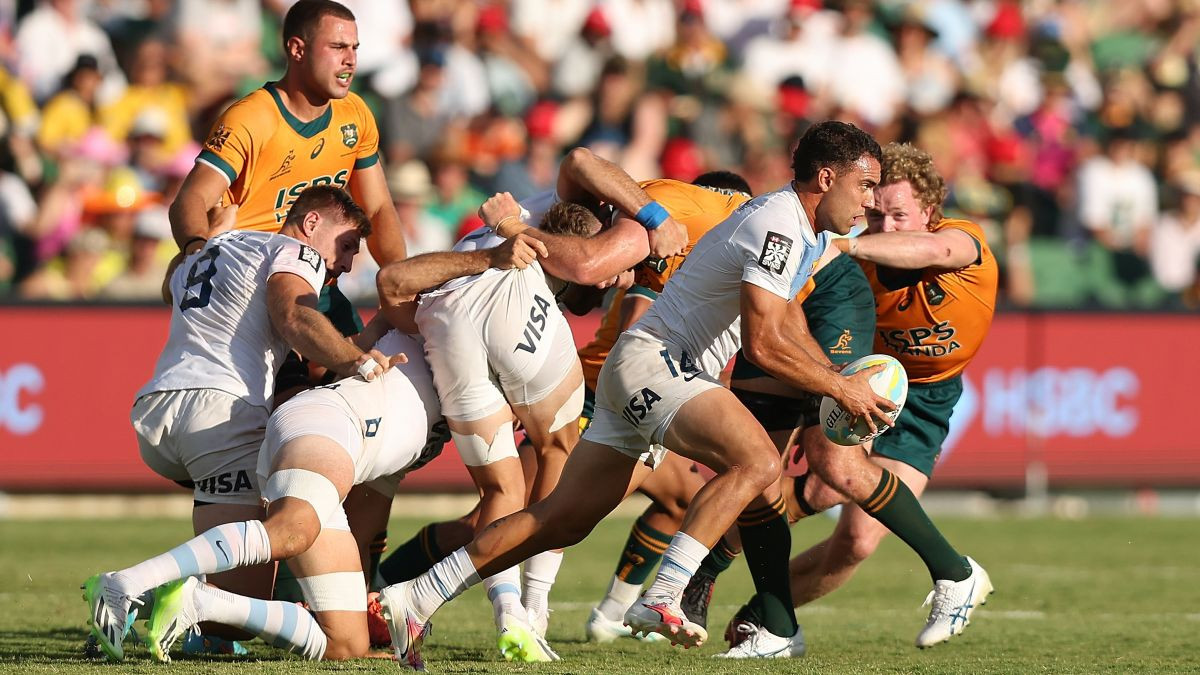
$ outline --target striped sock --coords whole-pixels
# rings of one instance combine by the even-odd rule
[[[503,628],[502,619],[505,614],[522,618],[526,617],[521,599],[520,574],[516,566],[501,571],[483,580],[483,584],[489,599],[492,602],[497,629]]]
[[[654,581],[645,594],[646,597],[666,597],[678,598],[708,552],[708,548],[689,535],[681,531],[676,534],[666,552]]]
[[[934,581],[945,579],[957,582],[967,578],[971,573],[970,565],[946,540],[929,518],[907,485],[888,470],[884,469],[877,487],[868,498],[859,503],[863,510],[883,524],[914,550],[924,561]]]
[[[465,548],[461,547],[449,556],[436,563],[430,570],[414,579],[411,591],[412,609],[417,619],[423,623],[427,621],[441,605],[459,595],[472,586],[480,582],[480,578]]]
[[[195,601],[199,619],[244,629],[276,647],[298,654],[309,660],[320,660],[324,655],[328,639],[313,616],[297,604],[288,602],[262,600],[233,594],[201,582],[196,589]]]
[[[789,514],[791,517],[797,520],[816,514],[818,511],[807,502],[804,495],[805,487],[811,473],[807,472],[797,477],[793,480],[793,487],[794,503],[800,513]]]
[[[645,581],[671,543],[672,535],[661,532],[647,525],[644,517],[640,517],[634,524],[621,555],[615,574],[624,582],[641,586]]]
[[[449,554],[439,547],[436,536],[437,522],[422,527],[412,538],[402,544],[379,565],[379,574],[389,585],[412,579],[427,571],[437,562]]]
[[[717,543],[701,563],[698,573],[716,579],[719,575],[729,568],[740,553],[730,546],[723,535]]]
[[[271,558],[271,544],[261,520],[249,521],[219,525],[168,551],[129,568],[117,572],[115,576],[127,585],[126,591],[135,596],[164,583],[192,576],[217,573],[240,567],[270,562]]]

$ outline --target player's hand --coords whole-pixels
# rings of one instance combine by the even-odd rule
[[[540,257],[544,258],[548,257],[548,251],[544,243],[533,237],[523,234],[518,234],[500,245],[490,250],[490,266],[503,270],[512,269],[524,269]]]
[[[615,276],[596,285],[597,289],[605,290],[611,288],[626,290],[633,286],[635,275],[634,271],[631,269],[623,272]]]
[[[881,421],[888,426],[893,426],[894,422],[885,413],[896,410],[896,405],[887,398],[877,395],[871,387],[868,380],[885,367],[881,364],[857,372],[841,380],[841,390],[835,398],[844,411],[855,417],[864,419],[873,434],[878,430],[876,422]]]
[[[396,354],[389,357],[384,355],[376,349],[371,349],[360,356],[355,362],[355,373],[370,382],[381,376],[389,369],[398,364],[407,362],[407,356],[402,353]]]
[[[494,195],[484,202],[477,213],[485,224],[493,229],[498,235],[507,239],[528,227],[521,219],[521,207],[509,192],[502,192]]]
[[[682,252],[688,242],[688,233],[686,227],[671,218],[666,218],[657,229],[647,231],[651,257],[665,259],[678,254]]]
[[[208,211],[209,230],[208,234],[208,238],[214,237],[224,232],[234,229],[237,221],[237,215],[238,207],[236,204],[225,206],[218,204]]]

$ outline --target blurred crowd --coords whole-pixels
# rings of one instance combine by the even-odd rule
[[[932,152],[951,189],[947,213],[982,223],[1003,266],[1002,298],[1009,306],[1195,307],[1200,300],[1200,3],[1196,0],[910,0],[346,0],[357,16],[360,44],[354,88],[377,114],[389,183],[412,254],[446,248],[476,224],[474,212],[488,193],[507,190],[519,198],[553,186],[558,161],[571,147],[586,146],[640,179],[662,176],[687,180],[708,169],[736,169],[760,192],[789,181],[789,144],[814,120],[837,118],[857,123],[882,141],[910,141]],[[282,73],[279,25],[289,0],[0,0],[0,298],[31,300],[143,300],[156,298],[165,264],[175,252],[165,211],[214,119],[229,103]],[[370,296],[374,268],[365,254],[343,286],[351,295]]]

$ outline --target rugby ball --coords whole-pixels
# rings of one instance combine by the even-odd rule
[[[844,376],[849,376],[859,371],[883,364],[883,369],[871,376],[869,382],[875,393],[892,401],[898,407],[887,415],[893,422],[899,415],[906,400],[908,389],[907,375],[902,365],[893,357],[881,354],[872,354],[853,361],[840,372]],[[873,439],[891,427],[876,421],[877,432],[872,433],[864,420],[851,418],[834,399],[827,396],[821,401],[820,418],[825,436],[838,445],[851,446],[859,445]]]

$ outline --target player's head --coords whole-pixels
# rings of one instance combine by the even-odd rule
[[[879,145],[870,135],[851,124],[832,120],[814,124],[801,137],[793,154],[792,167],[795,181],[810,190],[821,194],[821,199],[815,210],[815,228],[845,235],[874,203],[873,187],[879,182],[882,153]]]
[[[867,221],[870,232],[909,231],[922,231],[942,220],[942,206],[947,194],[945,181],[935,167],[932,157],[927,153],[911,145],[891,143],[883,151],[880,183],[875,189],[875,206],[867,210]]]
[[[360,249],[360,240],[370,234],[371,224],[365,213],[344,190],[330,185],[319,185],[305,189],[291,206],[286,217],[281,233],[294,236],[318,251],[325,262],[328,274],[333,277],[350,271],[353,259]]]
[[[538,228],[548,233],[569,236],[574,236],[586,238],[594,235],[602,229],[602,223],[590,210],[581,205],[569,202],[560,202],[547,209]]]
[[[358,33],[353,13],[343,5],[332,0],[299,0],[287,12],[283,25],[283,44],[289,71],[295,71],[304,87],[319,96],[328,99],[342,99],[348,94],[357,64]]]
[[[737,173],[717,170],[704,173],[698,176],[693,180],[691,184],[725,193],[739,193],[753,197],[753,193],[747,181]]]

